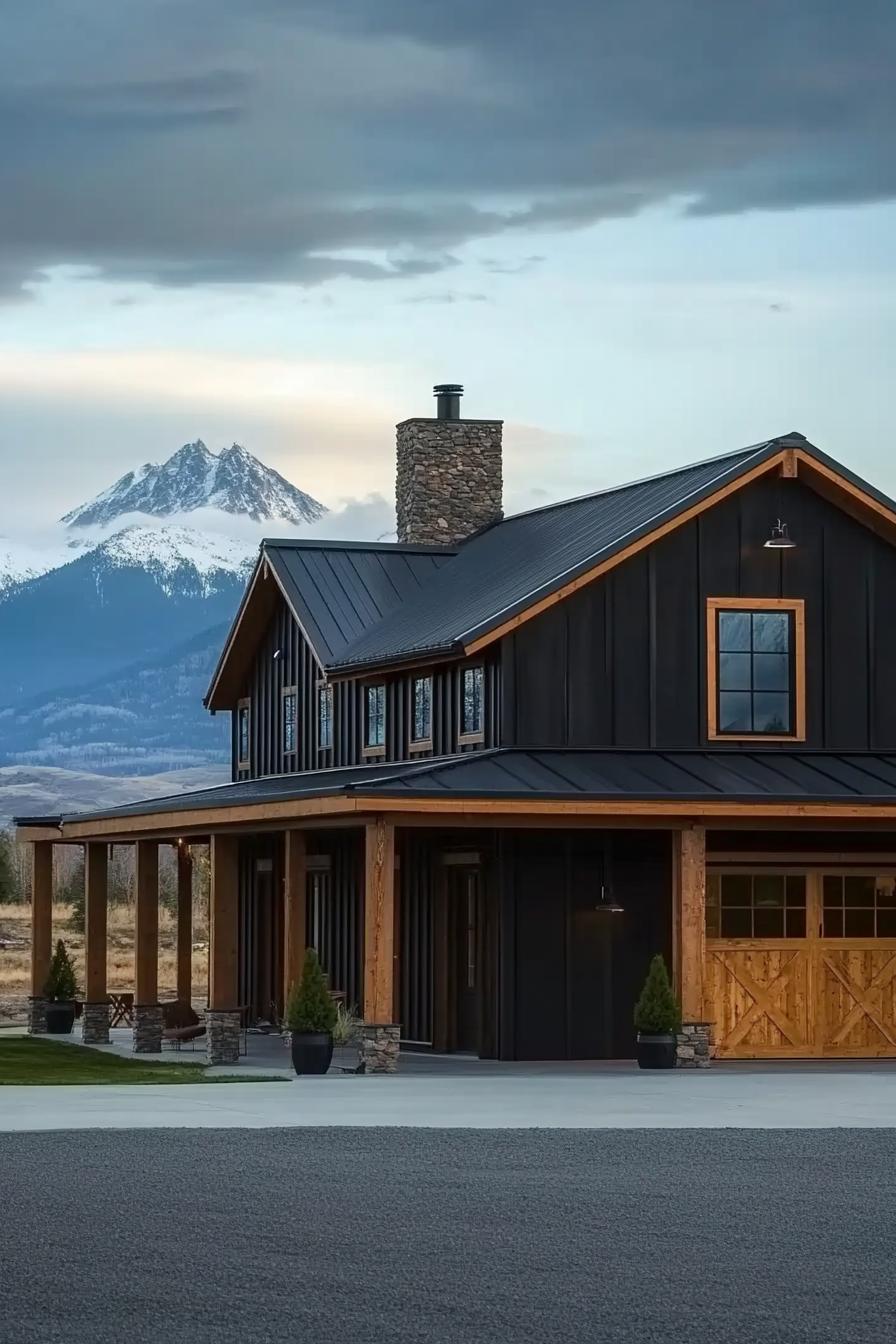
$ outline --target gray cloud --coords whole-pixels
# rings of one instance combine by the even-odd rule
[[[280,0],[146,0],[138,7],[111,0],[46,0],[37,7],[1,0],[0,112],[6,132],[0,171],[1,292],[13,293],[53,264],[89,266],[110,277],[172,285],[285,280],[312,286],[336,275],[371,280],[435,273],[455,264],[453,250],[474,239],[582,226],[676,199],[695,215],[883,200],[896,195],[896,80],[896,9],[890,0],[796,0],[724,5],[715,0],[571,0],[555,6],[524,0],[513,6],[454,0],[449,12],[433,0],[341,0],[338,5]]]

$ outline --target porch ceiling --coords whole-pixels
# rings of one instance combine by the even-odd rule
[[[846,753],[777,750],[649,751],[495,749],[457,758],[388,765],[371,765],[261,778],[96,812],[14,820],[25,838],[76,841],[150,835],[161,838],[232,829],[358,819],[377,812],[438,817],[449,825],[489,816],[496,825],[501,818],[578,819],[640,821],[642,825],[703,820],[804,821],[896,822],[896,754]]]

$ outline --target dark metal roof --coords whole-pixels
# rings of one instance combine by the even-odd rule
[[[797,435],[763,442],[740,451],[600,493],[512,516],[473,536],[420,592],[348,644],[331,662],[332,667],[348,668],[360,664],[375,664],[455,650],[653,530],[786,445],[807,442]]]
[[[414,546],[384,543],[309,542],[298,540],[265,540],[263,550],[318,657],[324,665],[339,658],[348,645],[398,607],[412,602],[420,590],[456,553],[454,548]]]
[[[376,797],[623,801],[702,801],[772,803],[896,803],[896,753],[837,753],[814,751],[717,749],[670,751],[592,749],[527,750],[515,748],[498,749],[419,763],[376,764],[243,781],[99,811],[74,813],[58,817],[15,817],[15,825],[53,825],[297,799],[314,795]]]
[[[117,807],[64,814],[53,817],[37,817],[17,816],[12,819],[15,825],[56,825],[60,823],[90,821],[212,808],[223,808],[265,802],[276,802],[315,795],[334,795],[344,792],[347,785],[362,780],[388,780],[394,775],[412,770],[413,766],[404,763],[393,765],[368,765],[265,777],[253,780],[239,781],[123,805]]]
[[[651,751],[497,749],[448,761],[425,770],[378,780],[371,791],[381,795],[451,794],[467,797],[612,799],[616,798],[753,801],[896,801],[896,755],[886,754],[729,750],[665,752]],[[360,780],[349,785],[348,792],[368,791]]]
[[[770,802],[896,802],[896,754],[850,753],[777,750],[755,751],[732,749],[671,751],[587,749],[531,750],[508,748],[473,754],[436,764],[425,770],[379,780],[369,789],[360,782],[349,784],[346,792],[370,792],[380,796],[449,796],[473,798],[529,799],[652,800]]]

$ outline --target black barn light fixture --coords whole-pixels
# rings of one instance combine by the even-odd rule
[[[612,894],[608,889],[606,885],[602,883],[600,890],[600,897],[598,902],[594,908],[598,911],[611,914],[618,914],[624,912],[624,907],[613,898]]]
[[[764,542],[764,548],[771,549],[794,549],[797,543],[790,537],[787,523],[779,518],[772,527],[769,538]]]

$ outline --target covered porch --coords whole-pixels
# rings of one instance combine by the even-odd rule
[[[507,1061],[632,1058],[632,1008],[651,955],[661,951],[671,967],[686,1022],[680,1062],[704,1063],[710,1028],[716,1055],[737,1058],[827,1058],[896,1056],[896,768],[889,757],[833,757],[828,753],[648,753],[499,751],[423,767],[364,767],[258,780],[86,817],[19,819],[20,832],[34,844],[31,1028],[40,1031],[49,956],[53,845],[85,846],[86,1041],[108,1039],[106,908],[108,845],[134,845],[137,876],[134,1050],[153,1053],[161,1049],[162,1010],[158,1002],[158,846],[208,843],[211,857],[207,1050],[210,1063],[234,1063],[245,1022],[278,1022],[307,945],[316,946],[332,986],[362,1017],[361,1057],[367,1071],[392,1071],[400,1053],[462,1054]],[[189,928],[186,857],[183,869],[183,929]],[[178,998],[190,997],[178,976]]]

